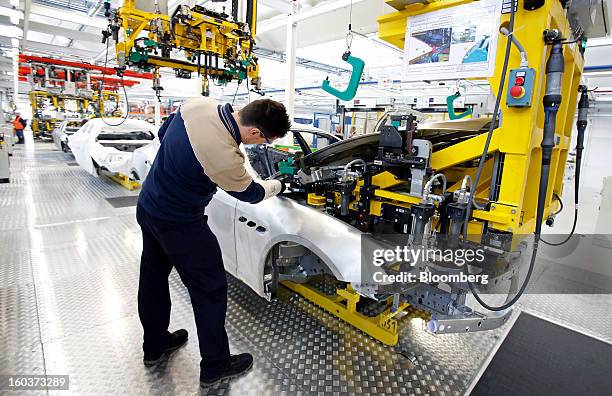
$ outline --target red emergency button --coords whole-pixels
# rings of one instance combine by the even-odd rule
[[[524,85],[525,81],[524,77],[516,77],[515,81],[515,85],[522,86]]]
[[[521,86],[515,85],[510,90],[510,95],[514,98],[519,99],[525,96],[525,88]]]

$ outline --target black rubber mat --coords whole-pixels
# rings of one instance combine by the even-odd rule
[[[612,345],[528,314],[522,312],[470,395],[603,395],[612,393]]]
[[[66,165],[69,166],[79,166],[77,162],[67,162]]]
[[[106,198],[107,201],[115,208],[121,208],[125,207],[136,206],[137,205],[138,197],[137,195],[133,196],[125,196]]]

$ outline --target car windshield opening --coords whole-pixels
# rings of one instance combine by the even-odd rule
[[[99,141],[104,140],[108,141],[109,140],[153,140],[154,136],[152,132],[144,130],[103,130],[98,134],[97,139]]]

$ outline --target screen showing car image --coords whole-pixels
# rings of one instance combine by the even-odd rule
[[[420,55],[409,61],[409,64],[435,63],[442,62],[447,62],[449,58],[452,34],[452,28],[439,28],[413,34],[413,38],[422,49]]]

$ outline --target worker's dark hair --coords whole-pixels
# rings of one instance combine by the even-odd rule
[[[242,125],[257,128],[269,139],[284,137],[291,126],[291,122],[284,106],[282,103],[269,99],[259,99],[248,104],[239,111],[239,117]]]

